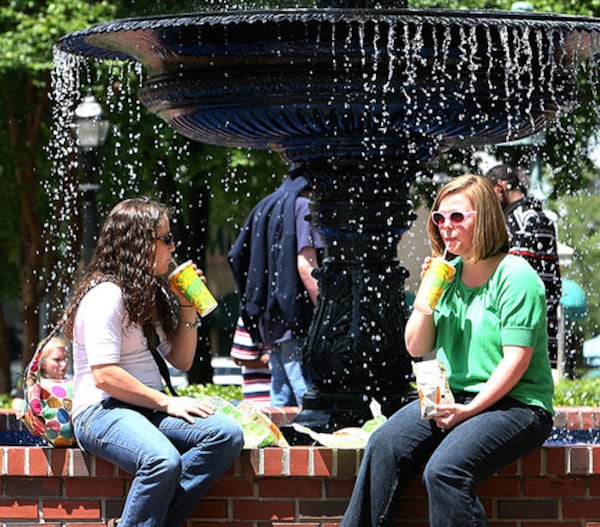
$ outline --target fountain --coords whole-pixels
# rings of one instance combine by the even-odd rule
[[[387,416],[415,395],[410,385],[411,365],[402,340],[407,311],[403,295],[406,273],[397,260],[396,245],[413,220],[408,188],[430,161],[448,148],[504,142],[530,136],[577,102],[578,76],[582,65],[594,73],[594,56],[600,49],[600,20],[582,17],[510,12],[430,10],[331,4],[310,9],[211,12],[119,20],[101,24],[66,36],[57,43],[58,50],[87,57],[141,62],[149,77],[138,95],[145,106],[190,139],[211,144],[274,150],[289,162],[291,175],[303,174],[313,183],[312,222],[327,244],[326,258],[319,272],[320,295],[304,359],[316,385],[305,397],[297,421],[322,431],[360,424],[369,417],[370,398],[377,398]]]

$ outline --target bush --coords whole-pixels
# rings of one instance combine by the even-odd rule
[[[582,378],[572,380],[566,379],[560,380],[556,387],[554,397],[554,406],[585,406],[596,407],[600,406],[600,378]]]
[[[242,401],[242,390],[240,385],[224,385],[206,384],[204,385],[194,384],[188,386],[176,389],[180,395],[186,395],[196,397],[204,395],[214,396],[218,396],[228,401]]]

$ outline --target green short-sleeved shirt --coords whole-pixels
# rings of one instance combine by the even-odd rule
[[[521,379],[508,395],[526,404],[540,406],[553,413],[552,399],[554,387],[548,355],[545,290],[542,282],[531,266],[522,257],[507,255],[502,260],[486,284],[475,288],[466,288],[460,279],[462,260],[458,257],[455,262],[457,271],[454,279],[440,300],[434,314],[434,319],[437,329],[437,342],[438,356],[446,366],[452,391],[479,392],[496,367],[503,356],[502,347],[513,345],[533,347],[533,352],[529,367]]]

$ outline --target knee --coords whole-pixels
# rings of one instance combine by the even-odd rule
[[[155,453],[151,456],[148,456],[144,461],[141,471],[146,473],[146,474],[155,476],[161,479],[179,481],[182,471],[182,466],[181,457],[176,450],[170,450],[165,452]]]
[[[238,457],[243,447],[244,443],[243,431],[240,425],[232,419],[226,419],[218,431],[215,440],[221,447],[223,451],[230,454],[232,458]]]

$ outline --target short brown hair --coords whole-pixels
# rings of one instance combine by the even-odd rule
[[[440,256],[444,254],[445,245],[438,228],[431,220],[431,213],[437,211],[442,200],[449,195],[457,193],[462,193],[469,199],[473,207],[477,212],[473,242],[472,261],[483,260],[499,253],[508,251],[508,234],[503,213],[492,185],[487,179],[478,175],[466,174],[455,178],[440,189],[431,210],[427,224],[427,230],[432,246],[432,256]],[[457,255],[449,254],[449,258]]]

